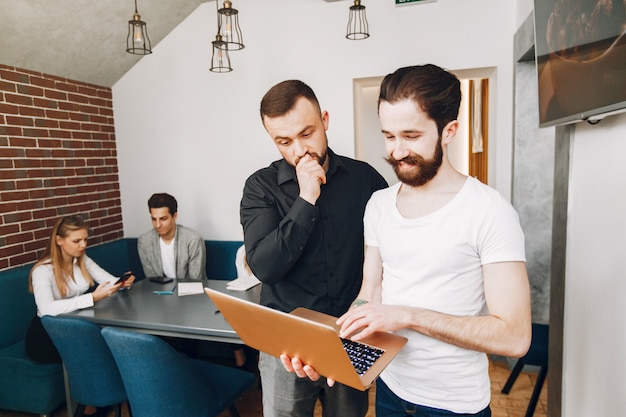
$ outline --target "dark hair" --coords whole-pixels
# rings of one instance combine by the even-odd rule
[[[319,103],[315,94],[309,86],[303,82],[298,80],[286,80],[275,85],[265,94],[261,101],[260,108],[260,115],[262,120],[266,117],[272,118],[284,115],[292,109],[299,98],[303,97],[307,99],[316,106],[321,114],[321,110]]]
[[[177,212],[177,201],[173,196],[166,193],[155,193],[149,198],[148,203],[149,210],[155,208],[168,207],[169,211],[172,216]]]
[[[390,103],[408,99],[414,101],[430,118],[436,122],[439,134],[441,134],[445,126],[450,122],[457,119],[461,99],[460,82],[456,76],[437,66],[430,64],[419,66],[414,66],[399,68],[394,73],[386,75],[381,84],[378,105],[384,101]]]

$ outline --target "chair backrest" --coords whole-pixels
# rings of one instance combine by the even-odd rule
[[[102,336],[98,325],[82,319],[47,316],[42,316],[41,321],[60,354],[66,369],[72,398],[80,404],[102,407],[118,404],[127,401],[126,390],[112,354]]]
[[[522,358],[525,364],[536,366],[547,366],[548,362],[549,338],[549,325],[538,323],[532,323],[532,336],[530,348],[526,355]]]
[[[126,388],[133,417],[173,416],[204,417],[218,414],[222,409],[220,400],[215,393],[211,384],[189,358],[176,351],[168,344],[156,336],[122,330],[110,327],[102,328],[102,334],[115,358]]]

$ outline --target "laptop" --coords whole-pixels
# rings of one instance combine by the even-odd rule
[[[368,388],[407,342],[406,338],[389,333],[379,332],[369,336],[362,341],[354,342],[339,337],[339,326],[335,325],[336,317],[301,307],[287,313],[229,295],[219,291],[205,288],[207,294],[227,321],[236,332],[244,343],[253,348],[276,357],[284,353],[291,357],[298,357],[303,363],[312,365],[322,375],[332,378],[341,383],[362,391]]]

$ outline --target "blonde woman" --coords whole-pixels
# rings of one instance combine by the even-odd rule
[[[38,318],[46,315],[56,316],[56,315],[94,306],[96,302],[110,296],[123,287],[130,288],[134,280],[132,275],[124,281],[117,284],[118,278],[110,274],[100,267],[85,254],[88,235],[88,226],[80,216],[67,216],[60,219],[55,223],[48,243],[43,254],[30,271],[29,289],[34,295],[37,311],[26,336],[25,345],[27,354],[35,361],[46,363],[61,362],[61,358]]]

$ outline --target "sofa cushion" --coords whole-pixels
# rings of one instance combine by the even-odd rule
[[[0,349],[10,346],[19,341],[24,339],[26,332],[31,320],[36,313],[36,308],[33,295],[28,290],[28,280],[29,274],[32,264],[27,265],[3,271],[0,274],[0,295],[2,298],[0,301]]]
[[[137,281],[145,277],[138,254],[137,243],[137,238],[124,238],[118,240],[109,242],[102,244],[88,247],[86,251],[87,255],[97,263],[97,264],[108,272],[116,276],[120,276],[129,270],[133,272]]]
[[[227,280],[231,280],[237,278],[237,273],[235,265],[235,261],[237,250],[244,243],[241,241],[205,240],[206,252],[206,271],[208,279]]]
[[[0,409],[7,409],[40,414],[48,414],[65,402],[65,395],[63,371],[61,364],[43,364],[35,362],[29,359],[26,354],[23,340],[0,350],[0,369],[2,369],[2,378],[0,378]]]

